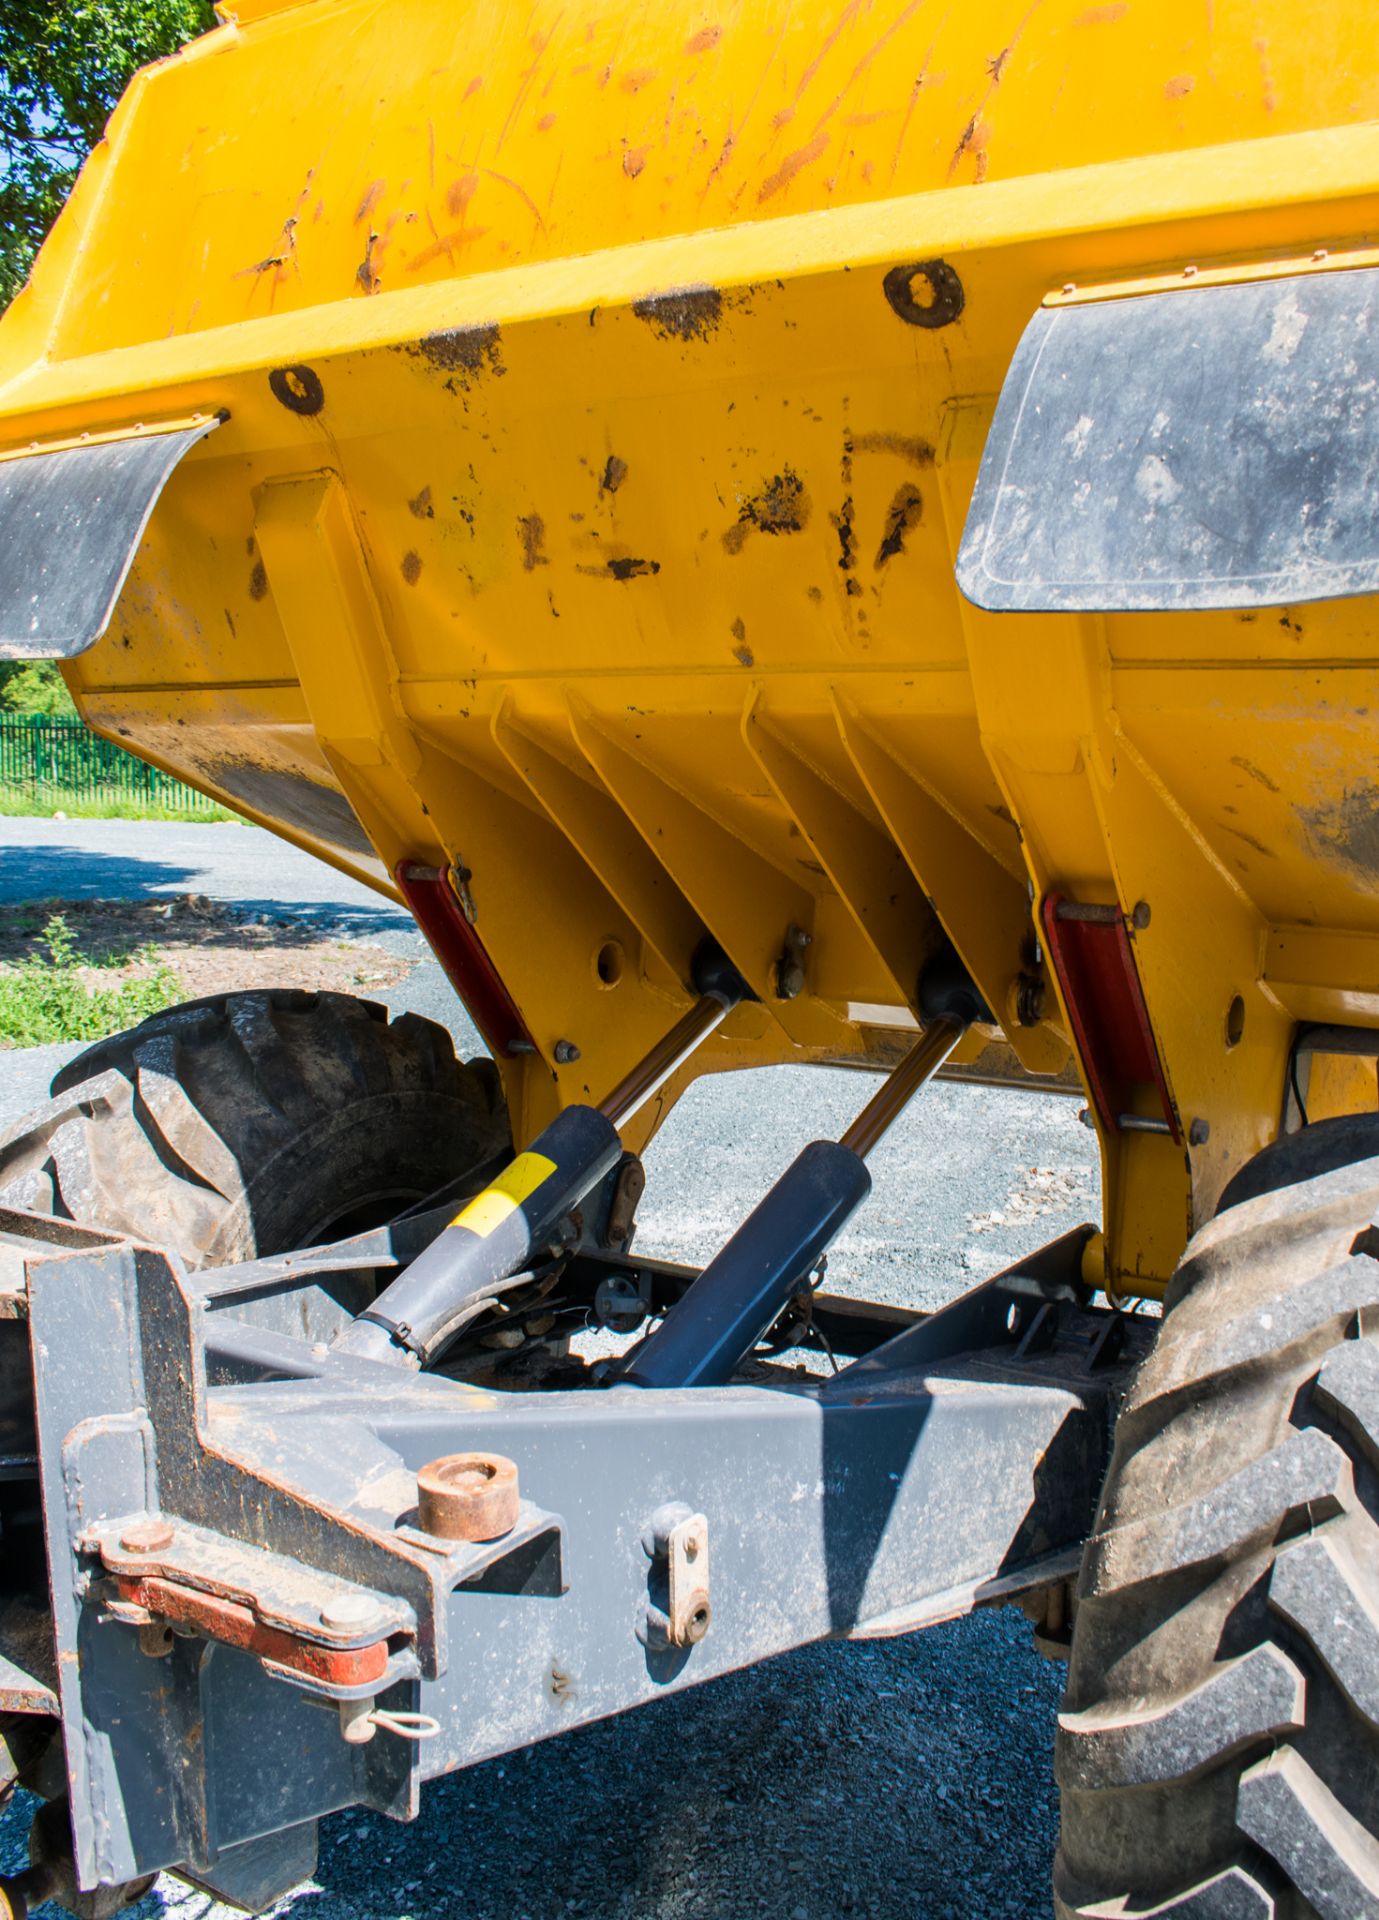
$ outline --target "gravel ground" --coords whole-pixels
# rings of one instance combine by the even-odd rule
[[[1001,1609],[890,1642],[814,1646],[432,1786],[412,1828],[351,1812],[323,1821],[318,1875],[277,1910],[309,1920],[555,1920],[572,1912],[593,1920],[736,1920],[757,1915],[804,1920],[856,1912],[891,1920],[1026,1920],[1049,1913],[1047,1888],[1057,1823],[1050,1748],[1062,1674],[1034,1655],[1022,1616]],[[873,1157],[874,1196],[831,1254],[828,1287],[930,1308],[1081,1220],[1098,1216],[1093,1145],[1067,1099],[937,1085],[909,1110]],[[335,925],[409,955],[421,952],[418,936],[389,904],[252,828],[109,822],[7,821],[0,825],[0,899],[130,897],[192,891]],[[706,1259],[808,1138],[840,1133],[875,1082],[852,1072],[781,1068],[700,1081],[682,1101],[650,1149],[638,1247],[672,1258]],[[378,997],[445,1022],[465,1053],[480,1045],[433,962]],[[75,1049],[58,1047],[0,1059],[0,1127],[43,1095],[47,1079]],[[229,1910],[165,1878],[134,1914],[229,1920]],[[0,1821],[0,1871],[17,1865],[24,1819],[17,1807]]]

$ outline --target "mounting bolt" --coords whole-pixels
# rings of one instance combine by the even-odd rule
[[[1089,1130],[1096,1131],[1096,1122],[1089,1108],[1084,1106],[1078,1109],[1077,1117],[1080,1124]]]
[[[1211,1129],[1209,1122],[1203,1118],[1198,1117],[1193,1119],[1190,1125],[1188,1136],[1190,1146],[1203,1146],[1209,1141]]]
[[[329,1600],[319,1609],[319,1619],[324,1626],[343,1632],[361,1631],[375,1623],[378,1613],[378,1603],[368,1595],[360,1593],[344,1593]]]
[[[1022,973],[1018,979],[1016,990],[1016,1011],[1019,1024],[1023,1027],[1036,1027],[1042,1022],[1047,1001],[1047,990],[1045,981],[1037,975]]]
[[[775,985],[776,997],[782,1000],[793,1000],[803,991],[806,981],[806,950],[812,943],[812,935],[792,922],[787,928],[781,953],[775,965]]]
[[[557,1064],[571,1064],[578,1061],[581,1056],[579,1047],[569,1039],[560,1039],[554,1046],[554,1059]]]
[[[520,1507],[518,1468],[513,1460],[494,1454],[472,1452],[440,1457],[424,1467],[417,1475],[420,1529],[444,1539],[484,1542],[503,1537],[516,1525]]]
[[[1131,916],[1131,924],[1137,930],[1143,930],[1149,926],[1151,919],[1151,909],[1149,903],[1141,899],[1134,907]]]
[[[174,1528],[162,1517],[149,1517],[130,1522],[121,1533],[119,1544],[122,1550],[132,1553],[151,1554],[165,1551],[172,1545],[174,1538]]]

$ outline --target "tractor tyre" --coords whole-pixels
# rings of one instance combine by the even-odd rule
[[[385,1007],[338,993],[276,990],[224,994],[174,1007],[86,1050],[54,1077],[50,1100],[0,1136],[0,1203],[117,1231],[170,1248],[190,1267],[216,1267],[334,1239],[381,1224],[450,1181],[511,1150],[509,1126],[496,1070],[488,1059],[460,1063],[444,1028],[409,1012],[390,1022]]]
[[[1351,1920],[1379,1915],[1379,1345],[1379,1114],[1323,1121],[1264,1150],[1229,1186],[1216,1217],[1193,1239],[1170,1289],[1162,1331],[1122,1410],[1095,1532],[1084,1553],[1067,1688],[1055,1749],[1063,1828],[1054,1876],[1059,1920],[1170,1915],[1178,1920]]]

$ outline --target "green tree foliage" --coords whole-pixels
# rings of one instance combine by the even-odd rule
[[[24,281],[33,258],[72,186],[84,158],[102,135],[108,116],[135,71],[215,24],[211,0],[0,0],[0,306],[9,301]]]
[[[69,715],[76,711],[56,663],[49,661],[33,662],[0,662],[0,712],[46,715]]]

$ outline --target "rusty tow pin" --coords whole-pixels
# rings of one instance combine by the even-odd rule
[[[419,1525],[425,1532],[447,1539],[480,1543],[494,1540],[511,1531],[517,1522],[520,1503],[518,1469],[511,1459],[495,1454],[468,1452],[439,1457],[421,1469],[417,1476]]]

